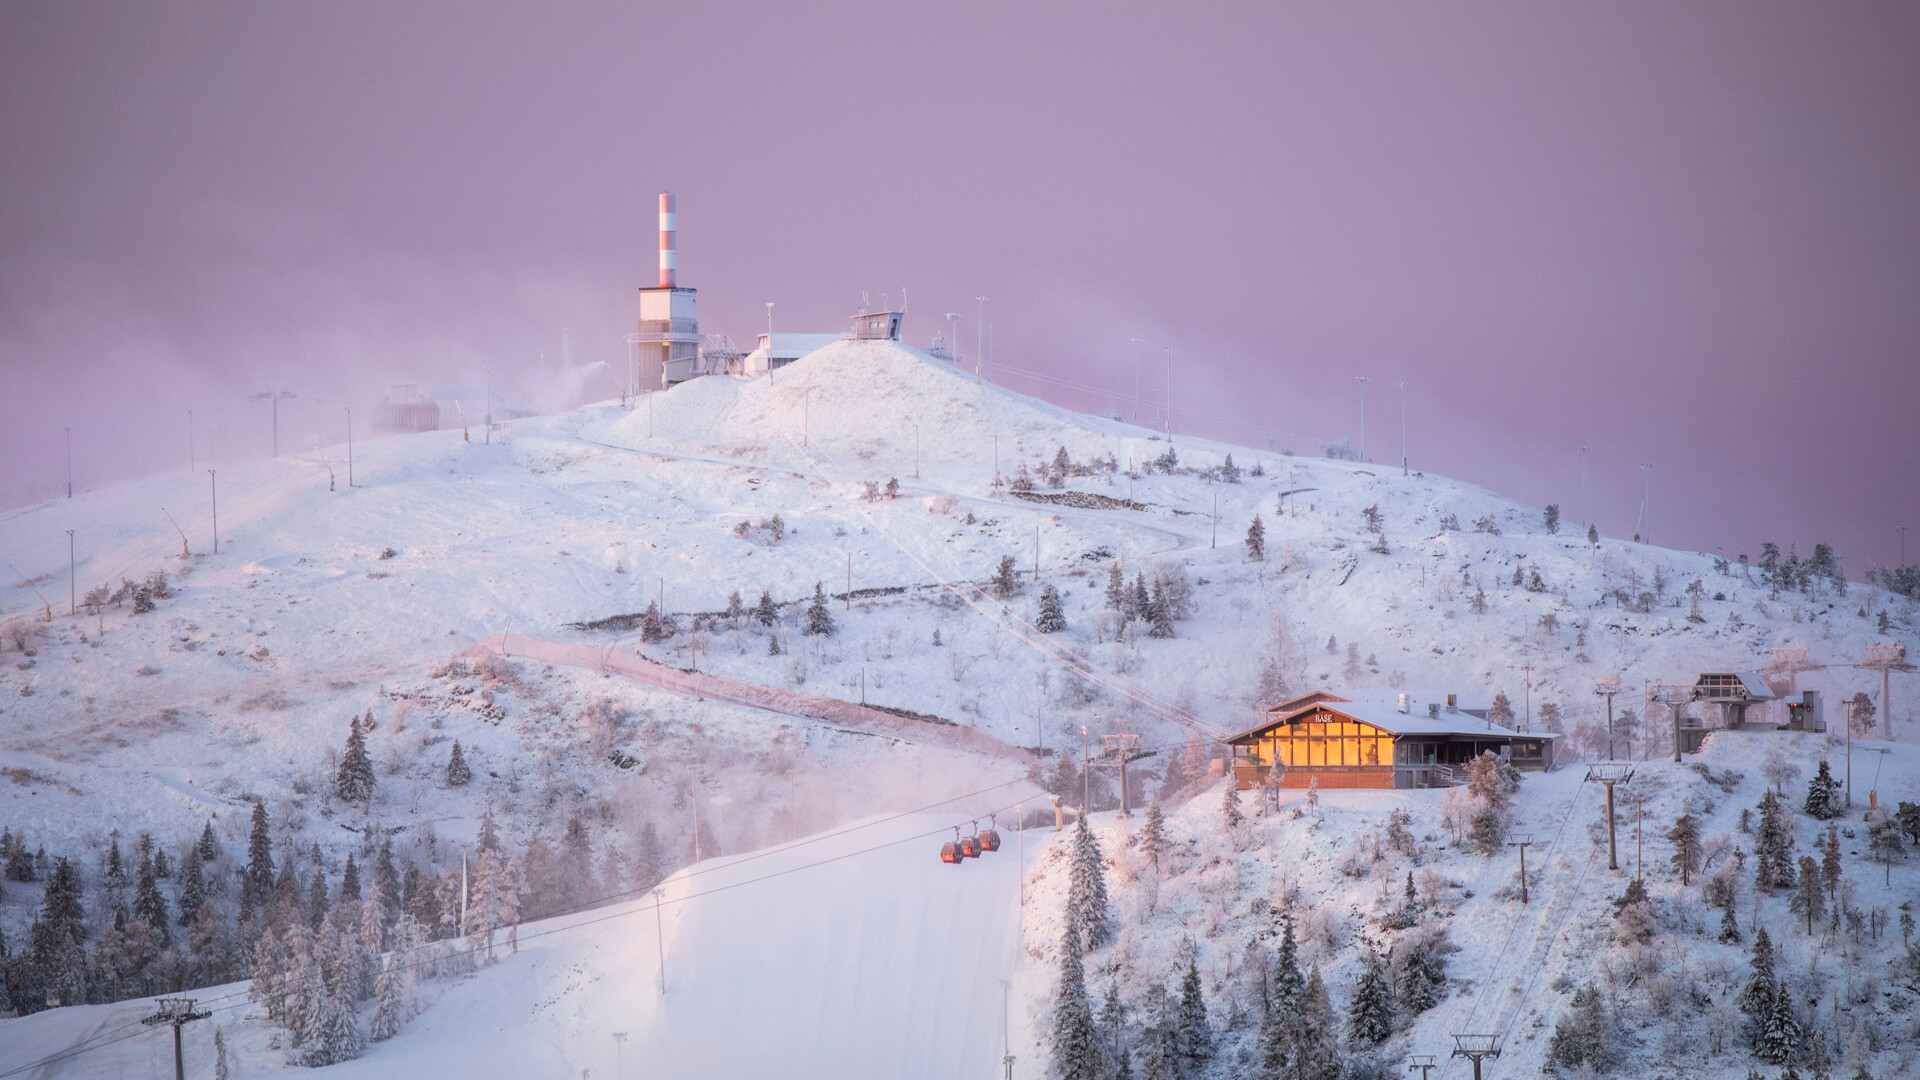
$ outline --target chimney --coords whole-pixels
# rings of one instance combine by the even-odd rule
[[[1440,705],[1437,703],[1429,703],[1429,719],[1437,719],[1439,715]]]
[[[1409,707],[1409,695],[1403,692],[1398,695],[1398,711],[1402,714],[1408,713]]]
[[[675,288],[677,281],[676,216],[675,195],[664,192],[659,195],[659,288]]]
[[[1457,699],[1457,694],[1449,693],[1446,697],[1446,706],[1449,713],[1456,713]]]

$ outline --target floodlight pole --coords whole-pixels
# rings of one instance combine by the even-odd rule
[[[346,407],[348,464],[349,472],[349,487],[354,488],[353,467],[351,407]]]
[[[1911,525],[1897,525],[1894,528],[1899,539],[1899,565],[1904,567],[1906,563],[1905,552],[1905,533],[1911,530]]]
[[[1651,508],[1650,497],[1651,473],[1654,467],[1650,462],[1641,466],[1645,479],[1643,498],[1644,526],[1642,541],[1651,546]]]
[[[207,470],[210,480],[210,494],[212,506],[213,540],[213,553],[217,555],[219,550],[217,519],[217,479],[215,469]]]
[[[1410,476],[1407,451],[1406,418],[1406,408],[1407,402],[1406,391],[1411,382],[1407,380],[1399,380],[1397,384],[1401,391],[1402,411],[1402,453],[1403,477]]]
[[[75,577],[75,548],[74,543],[75,532],[72,528],[65,531],[69,537],[70,559],[70,617],[77,616],[77,585]]]
[[[1518,847],[1520,851],[1520,876],[1522,891],[1522,904],[1530,903],[1526,873],[1525,850],[1532,842],[1531,835],[1527,834],[1519,840],[1509,841],[1508,846]]]
[[[1353,376],[1354,380],[1360,384],[1360,460],[1364,462],[1367,458],[1365,452],[1365,418],[1366,388],[1371,379],[1366,376]]]
[[[72,481],[71,429],[71,427],[63,428],[66,452],[66,469],[67,473],[66,486],[66,493],[69,500],[73,498]]]
[[[1130,339],[1131,343],[1135,346],[1135,376],[1134,403],[1132,421],[1137,427],[1139,416],[1142,349],[1148,343],[1143,339],[1135,337]]]
[[[984,316],[984,304],[988,298],[983,295],[974,297],[978,303],[977,311],[976,340],[976,358],[978,363],[980,358],[985,355],[984,342],[985,327]],[[987,378],[991,381],[991,371],[989,366]]]
[[[628,1036],[628,1032],[613,1032],[612,1036],[616,1044],[616,1080],[622,1080],[623,1075],[623,1068],[622,1053],[625,1042]]]
[[[1583,444],[1577,447],[1581,455],[1581,464],[1582,526],[1589,526],[1589,507],[1587,495],[1587,455],[1594,447]]]
[[[663,925],[660,910],[660,905],[664,895],[664,888],[655,888],[652,892],[656,902],[656,923],[659,993],[663,998],[666,991],[666,982],[664,972],[664,946]]]

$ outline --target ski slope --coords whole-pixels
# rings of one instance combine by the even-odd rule
[[[956,819],[946,815],[874,819],[761,852],[698,863],[664,883],[657,922],[652,898],[526,925],[514,955],[497,935],[496,964],[464,979],[427,982],[431,1007],[392,1041],[372,1045],[362,1058],[326,1070],[333,1077],[457,1076],[479,1080],[616,1075],[616,1055],[628,1076],[973,1077],[993,1075],[1002,1055],[1003,980],[1010,977],[1019,949],[1017,844],[958,867],[940,863],[936,852]],[[152,1010],[148,1001],[52,1010],[0,1024],[0,1075],[105,1033],[100,1049],[24,1073],[36,1079],[171,1076],[170,1035],[129,1025]],[[283,1068],[284,1053],[268,1044],[276,1034],[237,984],[192,994],[214,1009],[238,1076],[259,1076]],[[211,1075],[213,1022],[190,1026],[186,1060],[191,1074]],[[665,941],[666,994],[658,992],[659,942]],[[613,1032],[629,1033],[617,1055]]]

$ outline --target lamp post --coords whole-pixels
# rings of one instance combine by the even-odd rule
[[[351,407],[346,407],[348,465],[349,475],[349,488],[354,487],[351,412]]]
[[[612,1036],[616,1044],[616,1069],[615,1080],[623,1080],[623,1047],[628,1036],[628,1032],[621,1032],[613,1032]]]
[[[1651,512],[1650,495],[1651,475],[1654,465],[1650,463],[1640,465],[1645,477],[1645,483],[1643,495],[1644,531],[1642,535],[1643,542],[1651,545]]]
[[[988,298],[983,295],[975,297],[977,304],[976,346],[976,364],[985,356],[984,339],[985,330],[984,313],[984,304]],[[991,381],[991,372],[989,367],[987,376]]]
[[[1577,447],[1581,455],[1582,526],[1586,527],[1590,525],[1587,492],[1587,455],[1594,447],[1583,444]]]
[[[63,428],[65,440],[66,472],[66,494],[68,499],[73,498],[72,483],[71,427]]]
[[[1367,384],[1371,381],[1370,377],[1364,376],[1354,376],[1355,381],[1360,384],[1360,423],[1359,432],[1360,440],[1359,454],[1362,461],[1366,461],[1365,446],[1365,412]]]
[[[215,469],[207,470],[210,480],[210,493],[212,509],[213,535],[213,553],[218,555],[219,549],[217,518],[217,481]]]
[[[963,361],[962,352],[959,346],[957,324],[961,316],[956,312],[948,312],[945,317],[949,323],[949,332],[947,336],[947,344],[953,355],[956,363]],[[981,373],[981,358],[977,356],[975,372],[977,376]]]
[[[278,384],[262,388],[249,396],[250,400],[267,400],[271,403],[272,417],[272,457],[278,458],[277,418],[279,400],[296,398],[297,394],[286,384]]]
[[[1135,347],[1135,385],[1134,394],[1133,423],[1137,426],[1140,400],[1141,362],[1143,349],[1147,342],[1141,338],[1136,337],[1129,339]]]
[[[1401,391],[1402,411],[1402,453],[1403,477],[1409,475],[1407,448],[1406,415],[1406,406],[1407,402],[1406,391],[1410,384],[1409,380],[1399,380],[1397,384]]]

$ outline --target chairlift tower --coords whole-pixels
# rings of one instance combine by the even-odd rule
[[[1615,802],[1614,785],[1630,782],[1634,771],[1630,762],[1602,762],[1590,764],[1585,781],[1603,783],[1606,791],[1606,813],[1610,870],[1618,870],[1616,839]]]
[[[1889,740],[1893,739],[1893,713],[1890,696],[1890,674],[1895,671],[1907,673],[1915,671],[1917,667],[1906,660],[1906,649],[1905,645],[1892,644],[1888,645],[1871,645],[1867,647],[1868,659],[1853,666],[1858,669],[1878,670],[1882,676],[1881,706],[1883,734]]]
[[[1427,1080],[1431,1070],[1437,1067],[1433,1055],[1410,1055],[1409,1071],[1419,1070],[1421,1074],[1421,1080]]]
[[[1610,760],[1615,757],[1614,734],[1615,729],[1613,703],[1613,697],[1621,691],[1621,684],[1618,676],[1608,676],[1600,681],[1594,691],[1594,695],[1606,697],[1607,705],[1607,731],[1608,745],[1607,755]]]
[[[297,398],[297,393],[287,384],[277,384],[262,388],[249,396],[249,400],[269,400],[272,404],[272,457],[278,458],[277,412],[279,400]]]
[[[1120,783],[1120,818],[1129,817],[1127,773],[1127,765],[1132,761],[1151,756],[1154,752],[1141,753],[1136,750],[1141,735],[1135,733],[1103,734],[1104,757],[1111,759],[1109,763],[1117,767]]]
[[[148,1026],[168,1025],[173,1028],[174,1040],[174,1055],[176,1080],[184,1080],[184,1072],[181,1029],[186,1023],[207,1018],[212,1015],[211,1011],[195,1011],[196,998],[157,998],[158,1013],[141,1019],[141,1024]]]
[[[1697,698],[1695,687],[1672,685],[1659,685],[1653,688],[1651,696],[1653,701],[1668,708],[1672,717],[1672,735],[1674,763],[1681,763],[1683,750],[1682,727],[1682,715],[1687,705]]]
[[[1500,1057],[1499,1036],[1494,1034],[1454,1034],[1455,1047],[1451,1056],[1455,1058],[1466,1057],[1472,1061],[1474,1080],[1482,1080],[1482,1060],[1489,1057],[1496,1058]]]
[[[1829,665],[1813,663],[1808,660],[1809,651],[1807,647],[1794,646],[1792,647],[1777,647],[1770,650],[1775,660],[1764,670],[1770,674],[1783,674],[1789,682],[1789,695],[1797,693],[1797,674],[1803,671],[1818,670],[1824,669]]]

